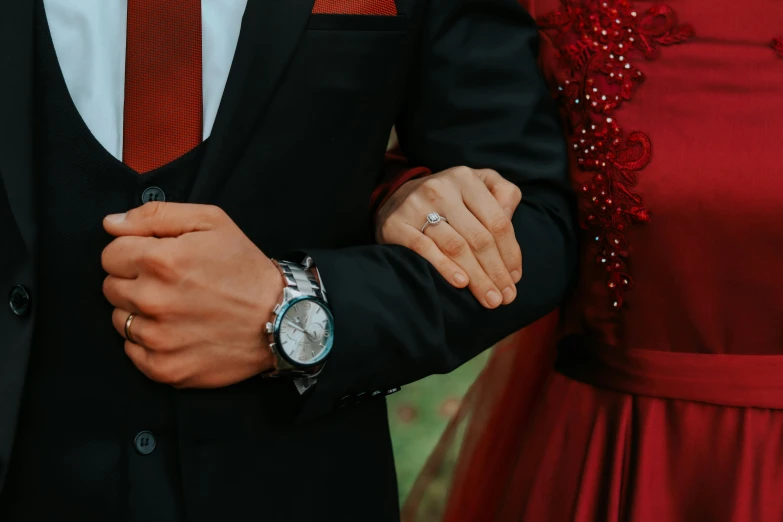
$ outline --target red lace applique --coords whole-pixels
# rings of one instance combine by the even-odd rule
[[[774,38],[772,42],[771,41],[771,46],[776,52],[778,56],[778,57],[783,58],[783,38]]]
[[[582,209],[582,226],[593,234],[598,246],[597,262],[606,267],[612,305],[617,311],[623,306],[625,291],[633,285],[627,267],[629,251],[624,234],[631,225],[649,222],[650,216],[641,196],[633,190],[638,174],[651,160],[651,141],[643,132],[625,133],[614,117],[615,111],[626,101],[630,100],[644,76],[634,63],[637,58],[652,60],[658,57],[658,46],[683,42],[695,34],[691,25],[678,24],[673,10],[666,5],[657,5],[639,14],[628,0],[562,0],[558,10],[538,20],[540,26],[552,40],[559,54],[558,86],[555,95],[567,115],[568,130],[580,172],[585,176],[581,179]]]

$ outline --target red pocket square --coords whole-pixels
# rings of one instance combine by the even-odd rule
[[[334,14],[357,15],[367,15],[396,16],[397,12],[395,0],[316,0],[311,14]]]

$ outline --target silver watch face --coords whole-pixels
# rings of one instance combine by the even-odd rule
[[[277,318],[277,342],[279,352],[294,365],[308,366],[315,365],[323,361],[331,349],[333,341],[333,317],[322,301],[307,296],[290,301]]]

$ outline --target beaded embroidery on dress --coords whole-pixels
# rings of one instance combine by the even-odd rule
[[[643,132],[636,131],[626,134],[614,117],[614,112],[625,102],[631,100],[636,88],[644,81],[644,75],[634,62],[639,59],[653,60],[658,57],[658,46],[685,42],[695,33],[690,25],[678,23],[674,12],[669,6],[657,5],[642,13],[637,12],[629,0],[562,0],[559,9],[538,19],[539,26],[551,39],[559,55],[559,66],[555,96],[566,117],[567,129],[581,176],[577,181],[582,198],[580,217],[582,227],[589,231],[598,247],[596,261],[607,269],[606,283],[610,291],[611,306],[617,311],[623,307],[625,292],[633,285],[627,266],[629,251],[624,234],[631,225],[647,223],[651,216],[641,196],[633,190],[639,172],[651,161],[652,148],[650,138]]]

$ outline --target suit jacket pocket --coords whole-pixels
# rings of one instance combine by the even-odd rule
[[[350,31],[404,31],[407,27],[407,20],[405,16],[401,15],[393,16],[371,15],[353,15],[331,14],[313,14],[310,18],[307,27],[308,30],[327,30]]]

